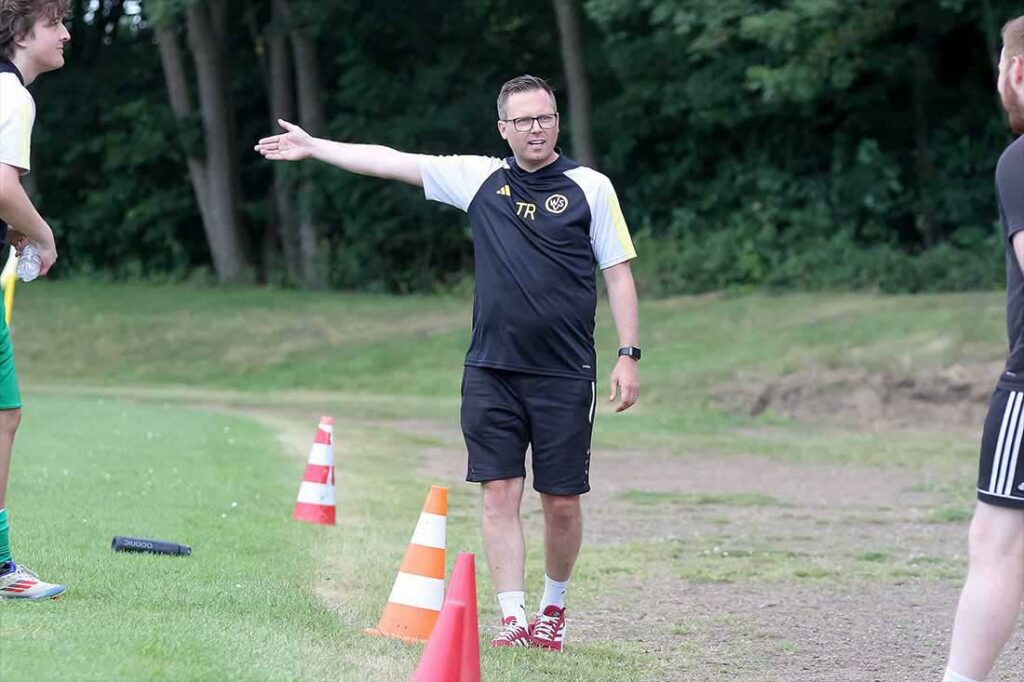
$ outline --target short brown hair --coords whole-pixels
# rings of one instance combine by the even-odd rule
[[[542,90],[548,93],[557,113],[557,105],[552,87],[543,79],[530,75],[523,75],[512,79],[503,84],[497,99],[497,110],[499,119],[505,119],[507,115],[507,104],[509,97],[513,94],[538,90]]]
[[[0,0],[0,58],[9,60],[14,57],[16,40],[32,31],[37,21],[42,18],[54,20],[59,20],[68,15],[70,0]]]
[[[1002,35],[1003,45],[1006,56],[1010,57],[1019,56],[1024,56],[1024,16],[1020,16],[1007,22],[1002,29]]]

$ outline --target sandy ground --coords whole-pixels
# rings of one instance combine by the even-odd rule
[[[586,642],[624,638],[654,653],[665,663],[653,679],[690,680],[924,681],[940,679],[962,578],[959,574],[937,578],[896,578],[875,582],[841,580],[709,583],[689,580],[670,569],[640,578],[627,578],[610,595],[604,608],[577,613],[569,622],[573,637]],[[928,518],[932,510],[948,503],[941,492],[922,491],[918,473],[904,469],[785,462],[753,456],[681,456],[635,452],[599,452],[592,461],[593,490],[586,498],[586,547],[637,540],[667,541],[722,537],[739,546],[768,542],[773,550],[841,557],[885,550],[903,557],[927,557],[962,568],[966,544],[967,521],[935,523]],[[807,421],[843,414],[846,425],[869,425],[874,430],[941,425],[962,436],[964,427],[983,417],[993,373],[953,371],[925,380],[887,376],[812,373],[754,386],[754,411],[767,409]],[[457,426],[411,421],[386,423],[388,427],[440,440],[442,445],[422,449],[423,474],[455,484],[464,478],[465,452]],[[671,504],[638,504],[622,496],[628,491],[694,494],[759,493],[777,501],[766,506]],[[1024,680],[1024,634],[1019,630],[1005,651],[990,680]],[[527,533],[541,532],[537,496],[528,494],[523,506]],[[981,375],[987,379],[970,385],[961,377]]]

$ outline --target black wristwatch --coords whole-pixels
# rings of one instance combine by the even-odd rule
[[[641,349],[634,346],[625,346],[618,349],[618,356],[624,356],[632,358],[635,362],[641,360]]]

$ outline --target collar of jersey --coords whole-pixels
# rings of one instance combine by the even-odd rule
[[[566,157],[563,153],[560,147],[555,147],[555,152],[559,155],[553,162],[535,171],[528,171],[521,168],[518,164],[514,155],[510,156],[506,159],[506,165],[514,172],[520,175],[528,177],[541,177],[553,173],[561,173],[577,164]]]
[[[0,60],[0,73],[6,72],[13,73],[16,75],[22,85],[24,86],[24,78],[20,71],[14,63],[8,60]]]

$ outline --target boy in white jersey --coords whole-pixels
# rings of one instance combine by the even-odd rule
[[[64,47],[71,37],[63,23],[70,0],[0,0],[0,225],[6,233],[6,240],[20,250],[28,241],[35,245],[41,258],[40,274],[45,275],[56,261],[57,254],[52,230],[33,205],[21,185],[20,176],[29,172],[31,135],[35,116],[34,100],[26,87],[41,74],[64,66]],[[14,366],[13,351],[4,317],[0,310],[0,599],[53,599],[65,592],[65,586],[43,582],[34,573],[12,561],[9,540],[9,524],[5,502],[13,440],[21,418],[21,399]]]

